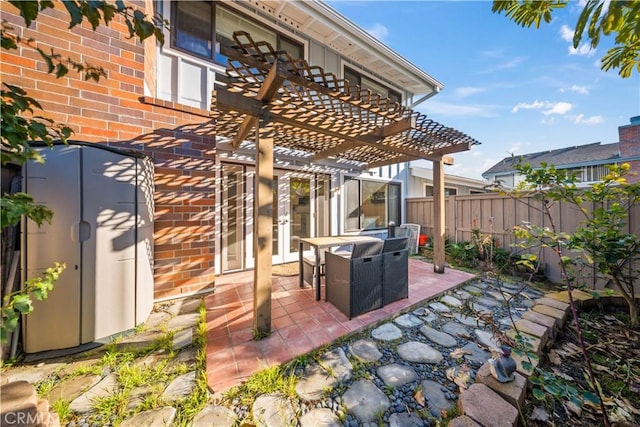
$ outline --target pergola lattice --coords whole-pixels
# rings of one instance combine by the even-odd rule
[[[267,42],[253,40],[247,32],[237,32],[233,34],[234,48],[222,48],[221,53],[229,58],[225,84],[217,84],[213,92],[211,111],[216,121],[217,136],[229,138],[234,149],[238,148],[243,141],[252,141],[256,144],[257,208],[255,239],[254,324],[256,331],[270,332],[270,321],[272,214],[271,210],[272,192],[270,185],[273,173],[273,146],[314,154],[313,161],[329,158],[363,169],[405,162],[417,159],[429,159],[434,163],[434,268],[439,272],[444,271],[444,201],[443,164],[452,162],[446,155],[468,150],[479,142],[465,134],[436,122],[422,114],[337,77],[318,66],[312,66],[302,59],[294,59],[285,51],[277,51]]]

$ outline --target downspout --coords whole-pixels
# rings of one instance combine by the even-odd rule
[[[434,90],[431,92],[425,95],[410,105],[409,108],[413,109],[420,104],[424,102],[434,96],[440,92],[440,87],[436,86],[434,86]]]

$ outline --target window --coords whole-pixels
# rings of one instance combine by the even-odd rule
[[[433,185],[425,185],[425,195],[426,197],[430,197],[434,195],[433,189]],[[453,188],[445,187],[444,194],[446,196],[452,195],[456,195],[457,193],[457,189]]]
[[[226,63],[226,57],[220,54],[220,46],[229,47],[233,45],[233,33],[240,30],[248,32],[254,41],[265,41],[271,44],[276,49],[285,50],[295,59],[304,57],[304,49],[302,44],[281,35],[259,23],[241,14],[221,6],[215,2],[203,1],[173,1],[171,10],[172,18],[172,27],[176,36],[172,39],[172,47],[221,63]]]
[[[389,99],[393,102],[402,103],[402,97],[400,93],[389,88],[363,75],[352,69],[345,67],[344,70],[344,78],[353,85],[358,85],[363,89],[368,89],[374,93],[380,94],[382,96]]]
[[[401,216],[400,184],[350,178],[346,178],[344,185],[345,217],[345,230],[361,230],[386,228],[390,220],[399,225]]]

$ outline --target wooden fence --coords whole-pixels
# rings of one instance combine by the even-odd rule
[[[472,229],[479,229],[483,235],[491,233],[499,242],[501,246],[518,254],[524,250],[510,247],[516,241],[511,231],[514,226],[528,223],[545,226],[549,226],[549,222],[539,210],[540,202],[530,198],[515,199],[508,196],[502,196],[496,193],[487,193],[461,196],[447,196],[445,201],[446,235],[450,242],[458,242],[471,241]],[[433,228],[433,197],[406,199],[406,222],[421,225],[421,234],[431,235]],[[561,203],[554,206],[552,213],[555,222],[556,230],[569,233],[574,232],[584,216],[576,207],[568,204]],[[562,281],[561,271],[555,254],[548,249],[539,254],[545,266],[544,274],[551,280],[558,283]],[[630,210],[627,225],[627,232],[637,235],[640,231],[640,206],[636,205]],[[595,289],[602,289],[607,281],[597,278],[593,271],[583,272],[586,284]],[[640,293],[640,282],[636,286],[636,294]]]

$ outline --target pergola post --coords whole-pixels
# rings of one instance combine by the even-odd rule
[[[444,161],[441,157],[439,160],[433,160],[433,223],[433,236],[434,256],[433,260],[434,268],[434,272],[439,273],[444,273],[445,267],[445,205],[444,182]]]
[[[254,119],[258,122],[256,127],[257,137],[255,166],[256,164],[256,186],[254,220],[255,227],[254,232],[255,263],[254,272],[254,293],[253,298],[254,306],[253,327],[254,331],[260,334],[269,334],[271,330],[271,306],[272,272],[273,217],[273,125],[269,121]]]

